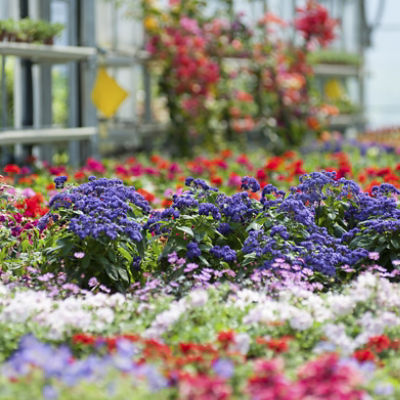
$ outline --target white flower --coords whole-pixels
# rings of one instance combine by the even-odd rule
[[[232,344],[232,349],[233,351],[237,351],[245,356],[248,352],[250,347],[250,336],[246,333],[240,333],[235,336],[235,340],[233,346]]]
[[[290,325],[293,329],[300,330],[300,331],[308,329],[312,326],[314,321],[313,320],[312,316],[307,312],[303,310],[298,309],[296,313],[291,317],[290,321]]]
[[[331,343],[336,346],[339,351],[346,355],[350,354],[354,351],[357,346],[356,342],[349,337],[347,335],[345,331],[345,327],[342,323],[336,324],[330,323],[325,325],[323,329],[325,335],[329,341]]]
[[[327,301],[331,309],[332,313],[336,316],[341,316],[351,313],[354,308],[356,304],[354,300],[350,296],[346,296],[342,294],[335,294],[328,296]]]
[[[180,301],[176,301],[171,303],[169,309],[166,310],[157,315],[153,321],[150,327],[144,332],[143,336],[149,338],[158,338],[172,325],[177,322],[181,315],[185,312],[187,308],[185,299],[181,299]]]
[[[95,323],[96,329],[100,330],[104,329],[114,321],[114,313],[112,309],[108,307],[103,307],[105,308],[99,308],[95,313],[96,319]]]
[[[196,289],[191,292],[188,299],[192,307],[201,307],[205,305],[207,303],[208,299],[208,294],[206,290],[202,289]]]

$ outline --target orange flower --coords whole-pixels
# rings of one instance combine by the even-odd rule
[[[318,130],[320,128],[320,124],[317,118],[313,116],[308,116],[306,120],[307,124],[308,127],[313,130]]]

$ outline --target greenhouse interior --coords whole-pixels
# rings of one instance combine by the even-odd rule
[[[396,0],[0,0],[0,400],[156,400],[400,400],[400,93],[397,82],[400,58],[394,47],[400,38],[400,2]]]

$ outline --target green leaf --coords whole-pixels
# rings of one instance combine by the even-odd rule
[[[177,227],[177,230],[179,230],[187,234],[193,238],[194,237],[194,233],[192,229],[192,228],[185,226],[180,226],[182,227]]]
[[[199,256],[199,258],[204,265],[209,266],[210,266],[209,262],[202,256]]]
[[[112,265],[111,266],[111,263],[109,267],[104,269],[104,271],[109,278],[113,281],[116,282],[119,280],[119,276],[118,269]]]
[[[129,251],[122,246],[120,246],[119,245],[118,250],[121,254],[128,262],[129,263],[131,263],[133,259],[133,257],[129,252]]]

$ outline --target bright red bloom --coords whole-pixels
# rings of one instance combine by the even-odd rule
[[[230,330],[226,331],[220,331],[217,337],[217,340],[222,344],[224,348],[227,348],[229,344],[234,343],[235,339],[235,335],[234,331]]]
[[[21,172],[21,170],[19,166],[14,164],[7,164],[4,169],[4,173],[5,172],[8,174],[12,175],[16,174],[20,174]]]
[[[81,180],[85,178],[86,176],[84,172],[83,171],[79,171],[75,173],[74,178],[77,180]]]
[[[265,166],[265,169],[268,170],[276,171],[284,162],[284,159],[278,156],[274,157],[271,157],[273,158],[269,159]]]
[[[211,179],[211,183],[216,186],[221,186],[223,184],[223,180],[222,177],[218,176],[212,176]]]
[[[380,336],[375,336],[370,338],[367,345],[369,349],[377,353],[379,353],[390,348],[391,344],[391,340],[385,335],[378,335]]]
[[[321,46],[325,46],[334,40],[335,36],[334,30],[338,23],[337,20],[330,18],[328,10],[323,6],[314,0],[308,0],[308,1],[305,7],[296,9],[299,16],[295,21],[295,28],[301,32],[306,41],[317,40]]]
[[[357,359],[359,362],[363,362],[370,361],[375,362],[375,354],[371,351],[367,349],[362,349],[358,350],[353,353],[353,357]]]
[[[93,345],[96,343],[96,337],[95,337],[91,335],[80,333],[81,334],[76,334],[72,337],[72,341],[74,344]]]
[[[274,339],[270,339],[267,343],[268,348],[279,354],[282,353],[286,352],[289,348],[288,343],[288,338],[286,338],[282,337],[284,338]]]
[[[16,205],[18,206],[15,206],[19,209],[24,210],[23,214],[25,217],[34,218],[38,216],[42,216],[48,212],[48,208],[40,206],[44,201],[43,195],[39,193],[38,193],[33,196],[25,199],[24,199],[22,203]]]
[[[136,190],[138,191],[137,192],[143,196],[149,203],[152,203],[155,199],[155,195],[141,188],[140,188]]]

